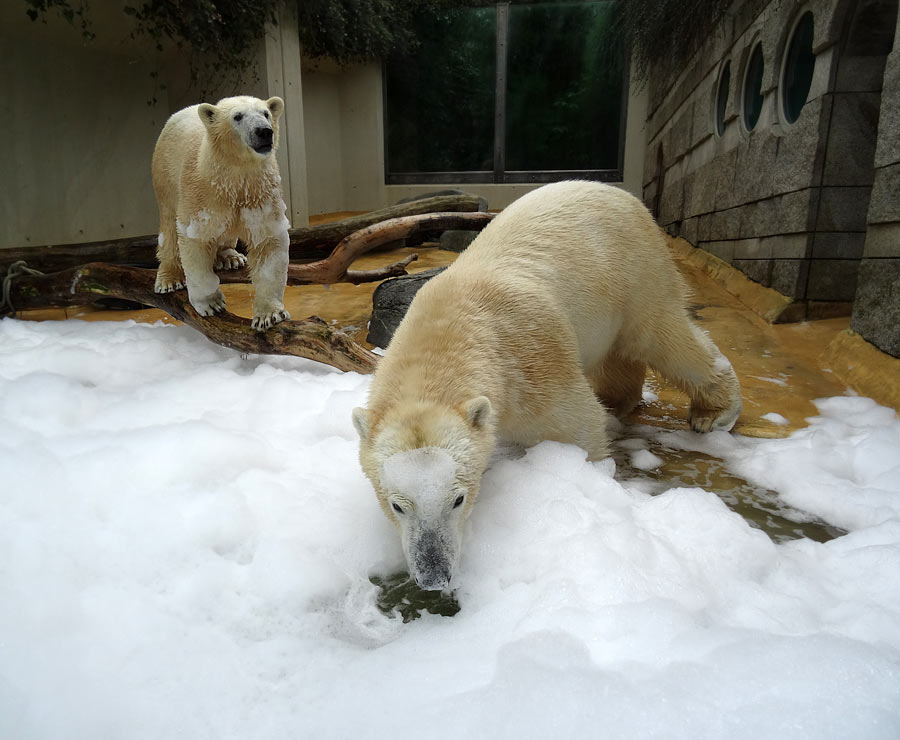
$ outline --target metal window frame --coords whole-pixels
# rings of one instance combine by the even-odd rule
[[[509,32],[509,1],[495,4],[497,25],[494,118],[493,171],[397,172],[389,172],[389,155],[388,126],[384,125],[384,151],[385,185],[421,184],[426,185],[470,184],[539,184],[571,179],[581,179],[605,182],[621,182],[623,178],[626,122],[627,118],[629,63],[627,57],[623,66],[623,81],[621,93],[617,167],[612,169],[550,170],[506,170],[506,113],[507,67]],[[383,68],[382,93],[384,118],[388,116],[386,74]]]

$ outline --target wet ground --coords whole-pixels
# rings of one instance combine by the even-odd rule
[[[679,265],[694,291],[690,309],[697,323],[707,331],[732,363],[742,384],[744,407],[734,432],[751,437],[783,437],[807,425],[806,419],[817,414],[813,399],[842,395],[859,380],[858,391],[896,409],[900,386],[900,361],[888,357],[846,333],[849,317],[774,325],[759,316],[745,290],[740,301],[692,260],[679,259]],[[627,420],[614,446],[618,479],[635,483],[651,494],[677,486],[698,486],[718,494],[728,505],[777,541],[802,537],[823,541],[841,534],[838,530],[782,507],[776,492],[759,488],[729,472],[722,461],[708,455],[665,448],[653,439],[652,428],[687,429],[687,398],[652,374],[646,381],[646,401]],[[377,284],[364,285],[303,286],[287,288],[285,303],[293,318],[316,315],[343,328],[365,344],[366,325],[371,311],[371,296]],[[96,320],[174,321],[163,312],[153,309],[138,311],[104,311],[86,307],[27,312],[21,317],[36,320],[73,318]],[[393,262],[414,251],[420,256],[408,271],[418,272],[451,263],[456,255],[427,245],[414,249],[398,249],[365,255],[354,264],[354,269],[368,269]],[[250,285],[224,285],[229,311],[247,317],[252,316]],[[636,447],[647,450],[663,462],[650,469],[634,468],[631,453]],[[382,585],[385,593],[401,594],[393,607],[420,598],[403,590],[401,579]],[[411,615],[423,609],[445,607],[422,599],[407,610]],[[319,220],[343,216],[337,213]]]

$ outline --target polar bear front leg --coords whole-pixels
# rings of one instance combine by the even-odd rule
[[[254,290],[252,327],[259,331],[264,331],[278,323],[290,319],[290,314],[284,309],[283,298],[286,284],[289,259],[289,240],[286,230],[283,235],[275,236],[248,250],[248,258]]]
[[[213,243],[206,243],[200,240],[183,237],[178,241],[182,266],[184,270],[189,301],[200,316],[212,316],[225,309],[226,304],[224,295],[219,287],[219,279],[213,269],[218,247]]]
[[[573,368],[571,375],[562,374],[556,378],[554,388],[546,396],[546,406],[531,418],[523,418],[515,431],[506,435],[513,441],[527,447],[544,440],[550,440],[577,445],[586,451],[590,461],[601,460],[609,456],[607,429],[608,415],[607,410],[597,398],[587,379],[577,368]]]

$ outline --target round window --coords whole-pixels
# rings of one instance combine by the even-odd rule
[[[794,123],[798,118],[806,102],[813,76],[815,64],[815,56],[812,51],[813,37],[813,16],[811,12],[806,12],[799,19],[795,26],[785,58],[781,84],[781,100],[784,119],[789,123]]]
[[[725,117],[726,109],[730,88],[730,77],[731,73],[729,60],[724,66],[721,72],[716,95],[715,124],[715,128],[717,136],[723,136],[725,129]]]
[[[742,105],[743,122],[747,132],[752,131],[758,122],[762,108],[763,98],[761,90],[764,71],[764,61],[761,44],[757,44],[751,54],[744,77]]]

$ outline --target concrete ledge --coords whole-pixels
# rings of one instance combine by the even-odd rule
[[[668,241],[676,259],[703,271],[755,313],[770,323],[777,323],[793,304],[792,299],[772,289],[755,282],[723,260],[703,250],[692,245],[684,239],[668,237]]]
[[[847,329],[837,335],[829,344],[820,357],[823,366],[829,369],[844,383],[860,394],[871,398],[881,405],[893,408],[900,414],[900,359],[894,358],[878,349],[852,330]]]

